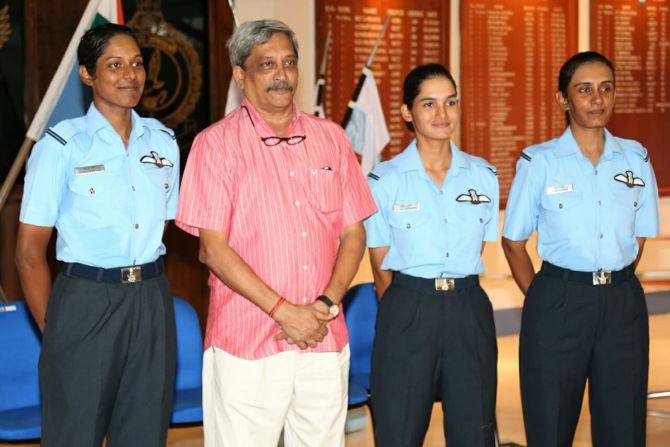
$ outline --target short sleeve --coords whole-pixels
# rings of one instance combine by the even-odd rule
[[[172,220],[176,217],[179,193],[180,169],[180,152],[176,140],[172,142],[174,157],[173,166],[171,174],[170,183],[172,186],[168,195],[167,202],[167,207],[166,220]]]
[[[499,198],[500,195],[498,177],[494,175],[492,179],[493,186],[492,187],[491,215],[488,221],[486,222],[485,227],[484,241],[497,241],[498,237],[499,215],[500,214],[499,209],[500,205]]]
[[[339,144],[342,155],[340,166],[340,172],[341,186],[343,193],[343,226],[345,227],[354,223],[361,221],[376,211],[375,204],[356,157],[346,134],[341,128],[337,128]]]
[[[659,207],[658,188],[653,168],[650,162],[645,162],[643,168],[643,175],[646,185],[642,188],[640,206],[636,213],[635,222],[635,237],[656,237],[659,233]]]
[[[369,176],[368,181],[375,202],[377,207],[378,211],[367,218],[364,222],[366,230],[366,240],[367,246],[371,248],[380,247],[388,247],[391,243],[390,229],[386,211],[388,208],[386,199],[387,195],[385,189],[385,185],[380,183],[379,179]]]
[[[234,171],[234,157],[225,157],[225,146],[218,127],[207,130],[197,135],[192,146],[183,175],[175,223],[185,231],[198,237],[200,228],[228,233],[229,229],[233,206],[237,192]]]
[[[517,170],[508,196],[504,222],[503,235],[505,238],[516,241],[519,240],[527,240],[536,228],[537,226],[539,214],[539,191],[540,185],[536,178],[536,171],[529,161],[522,157],[517,162]]]
[[[67,179],[65,155],[61,144],[49,137],[45,137],[35,145],[27,165],[20,216],[20,222],[28,224],[49,227],[54,227],[59,216],[59,208],[63,192],[66,186]]]

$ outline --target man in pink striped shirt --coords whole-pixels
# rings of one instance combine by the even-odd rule
[[[366,237],[362,221],[376,209],[345,132],[338,125],[301,112],[292,100],[298,79],[298,46],[293,31],[280,21],[264,20],[241,24],[228,44],[234,79],[245,95],[241,106],[199,134],[193,144],[183,178],[176,224],[186,231],[200,237],[200,260],[210,268],[210,301],[203,369],[203,394],[205,446],[275,446],[283,428],[286,446],[344,446],[349,356],[347,331],[339,304],[359,266]]]

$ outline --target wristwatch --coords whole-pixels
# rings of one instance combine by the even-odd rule
[[[322,302],[328,306],[328,310],[330,314],[334,317],[338,316],[340,311],[339,306],[334,303],[330,298],[324,295],[320,295],[315,299]]]

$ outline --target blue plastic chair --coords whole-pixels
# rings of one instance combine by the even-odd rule
[[[348,291],[343,300],[344,314],[349,334],[349,343],[351,355],[350,360],[349,387],[349,405],[354,406],[369,403],[370,377],[372,348],[375,334],[375,328],[378,306],[378,302],[373,283],[364,283],[353,287]]]
[[[0,304],[0,340],[2,344],[0,351],[0,406],[0,439],[12,441],[41,438],[41,399],[38,376],[38,362],[41,345],[41,337],[38,329],[34,322],[25,302],[21,301]]]
[[[183,299],[175,297],[174,304],[177,339],[177,365],[173,403],[173,409],[171,417],[171,423],[191,423],[202,422],[203,418],[202,405],[202,337],[198,317],[192,306]]]

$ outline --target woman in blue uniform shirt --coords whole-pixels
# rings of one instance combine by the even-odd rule
[[[108,446],[165,446],[171,408],[175,361],[175,330],[171,289],[163,273],[162,255],[166,250],[161,241],[166,221],[175,217],[178,188],[179,153],[173,132],[155,120],[140,118],[133,110],[142,95],[145,76],[138,40],[128,27],[109,24],[87,30],[78,46],[80,80],[92,89],[93,102],[85,116],[57,124],[36,144],[28,163],[17,244],[17,264],[26,300],[44,336],[39,368],[42,397],[42,446],[100,446],[106,436]],[[53,286],[45,252],[55,226],[57,232],[56,257],[65,263]]]
[[[520,342],[520,370],[523,411],[529,447],[571,446],[581,407],[585,385],[588,379],[593,444],[597,447],[645,446],[645,430],[648,363],[648,318],[644,293],[634,272],[646,238],[656,236],[659,231],[657,186],[647,151],[637,142],[615,137],[605,128],[614,108],[615,94],[615,72],[612,63],[598,52],[583,52],[571,57],[560,70],[556,100],[566,113],[570,125],[559,138],[524,149],[517,164],[517,171],[508,199],[503,235],[503,247],[516,282],[525,295]],[[538,252],[543,261],[541,271],[535,273],[526,248],[527,238],[538,229]]]
[[[495,169],[484,160],[461,152],[450,140],[459,120],[459,106],[455,82],[447,69],[439,64],[417,66],[405,78],[401,115],[416,138],[400,155],[377,166],[369,176],[369,183],[379,211],[365,222],[376,289],[381,299],[372,359],[371,392],[376,444],[385,447],[413,447],[422,445],[429,422],[434,401],[441,397],[444,410],[444,430],[449,446],[493,446],[497,351],[492,309],[489,299],[479,284],[478,274],[484,271],[481,254],[485,241],[496,240],[498,223],[498,184]]]

